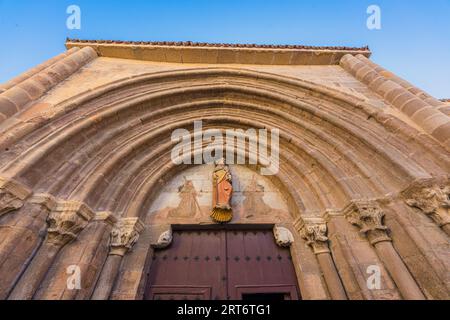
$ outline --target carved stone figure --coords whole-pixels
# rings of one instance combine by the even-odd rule
[[[191,218],[195,217],[199,213],[201,213],[201,209],[198,203],[197,198],[197,192],[191,180],[185,180],[184,185],[180,187],[179,192],[180,202],[177,208],[171,209],[169,212],[168,217],[175,218]]]
[[[274,230],[274,234],[275,240],[278,246],[283,247],[289,247],[293,244],[294,240],[294,238],[291,232],[287,228],[278,226],[275,226],[273,232]]]
[[[231,205],[231,198],[233,190],[232,185],[232,177],[229,168],[225,163],[225,159],[221,159],[216,161],[213,176],[213,207],[211,217],[214,221],[221,223],[226,223],[232,221],[233,215]]]

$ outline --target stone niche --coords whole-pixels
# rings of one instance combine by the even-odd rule
[[[212,173],[214,169],[214,165],[202,165],[187,170],[181,173],[165,185],[151,207],[146,220],[146,224],[210,224],[214,223],[210,217],[212,206]],[[284,223],[292,219],[283,195],[268,178],[260,175],[245,166],[229,165],[233,180],[233,192],[232,199],[233,219],[230,223],[237,224],[272,223]]]

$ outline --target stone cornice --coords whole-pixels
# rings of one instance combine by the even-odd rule
[[[161,62],[182,63],[232,64],[290,65],[337,65],[342,57],[347,54],[355,55],[360,54],[370,58],[371,53],[368,47],[355,48],[351,47],[312,46],[292,45],[267,45],[245,44],[219,44],[187,42],[142,42],[120,41],[67,39],[65,46],[69,49],[76,47],[90,47],[96,50],[99,55],[105,57],[139,60]]]

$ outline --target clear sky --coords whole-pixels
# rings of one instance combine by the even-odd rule
[[[450,98],[450,0],[299,0],[279,0],[275,1],[253,0],[187,0],[183,1],[163,0],[0,0],[0,32],[2,45],[0,49],[0,83],[5,81],[65,50],[64,46],[65,38],[162,41],[185,41],[241,43],[358,46],[369,45],[373,53],[372,60],[399,75],[438,98]],[[78,5],[81,10],[81,30],[70,30],[65,26],[68,15],[65,11],[69,5]],[[381,30],[369,30],[366,25],[368,15],[366,11],[369,5],[378,5],[381,10]]]

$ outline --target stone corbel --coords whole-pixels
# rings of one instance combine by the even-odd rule
[[[450,217],[449,213],[450,203],[450,184],[440,184],[442,185],[434,184],[436,185],[420,186],[414,186],[405,191],[403,195],[407,204],[411,207],[418,209],[428,216],[441,228],[450,230]]]
[[[162,249],[166,248],[170,246],[173,240],[173,237],[172,230],[170,227],[169,229],[161,233],[156,242],[151,244],[151,247],[155,249]]]
[[[24,204],[24,200],[31,194],[31,190],[23,185],[15,181],[6,178],[0,177],[0,217],[10,212],[20,209]]]
[[[49,215],[47,219],[48,225],[46,243],[61,247],[77,238],[79,234],[95,216],[95,214],[88,206],[83,203],[75,201],[66,201],[64,200],[57,203],[55,208]]]
[[[116,223],[111,232],[110,241],[110,255],[114,255],[123,256],[130,250],[137,241],[140,233],[144,230],[144,225],[139,218],[122,218]]]
[[[294,238],[290,230],[286,228],[281,226],[275,225],[273,229],[274,237],[276,242],[278,246],[283,247],[290,247],[294,242]]]
[[[379,242],[388,241],[392,241],[388,234],[388,228],[384,224],[384,218],[385,214],[377,202],[369,200],[358,200],[352,202],[345,210],[344,214],[346,218],[350,223],[359,227],[362,234],[368,237],[370,243],[374,245]]]

